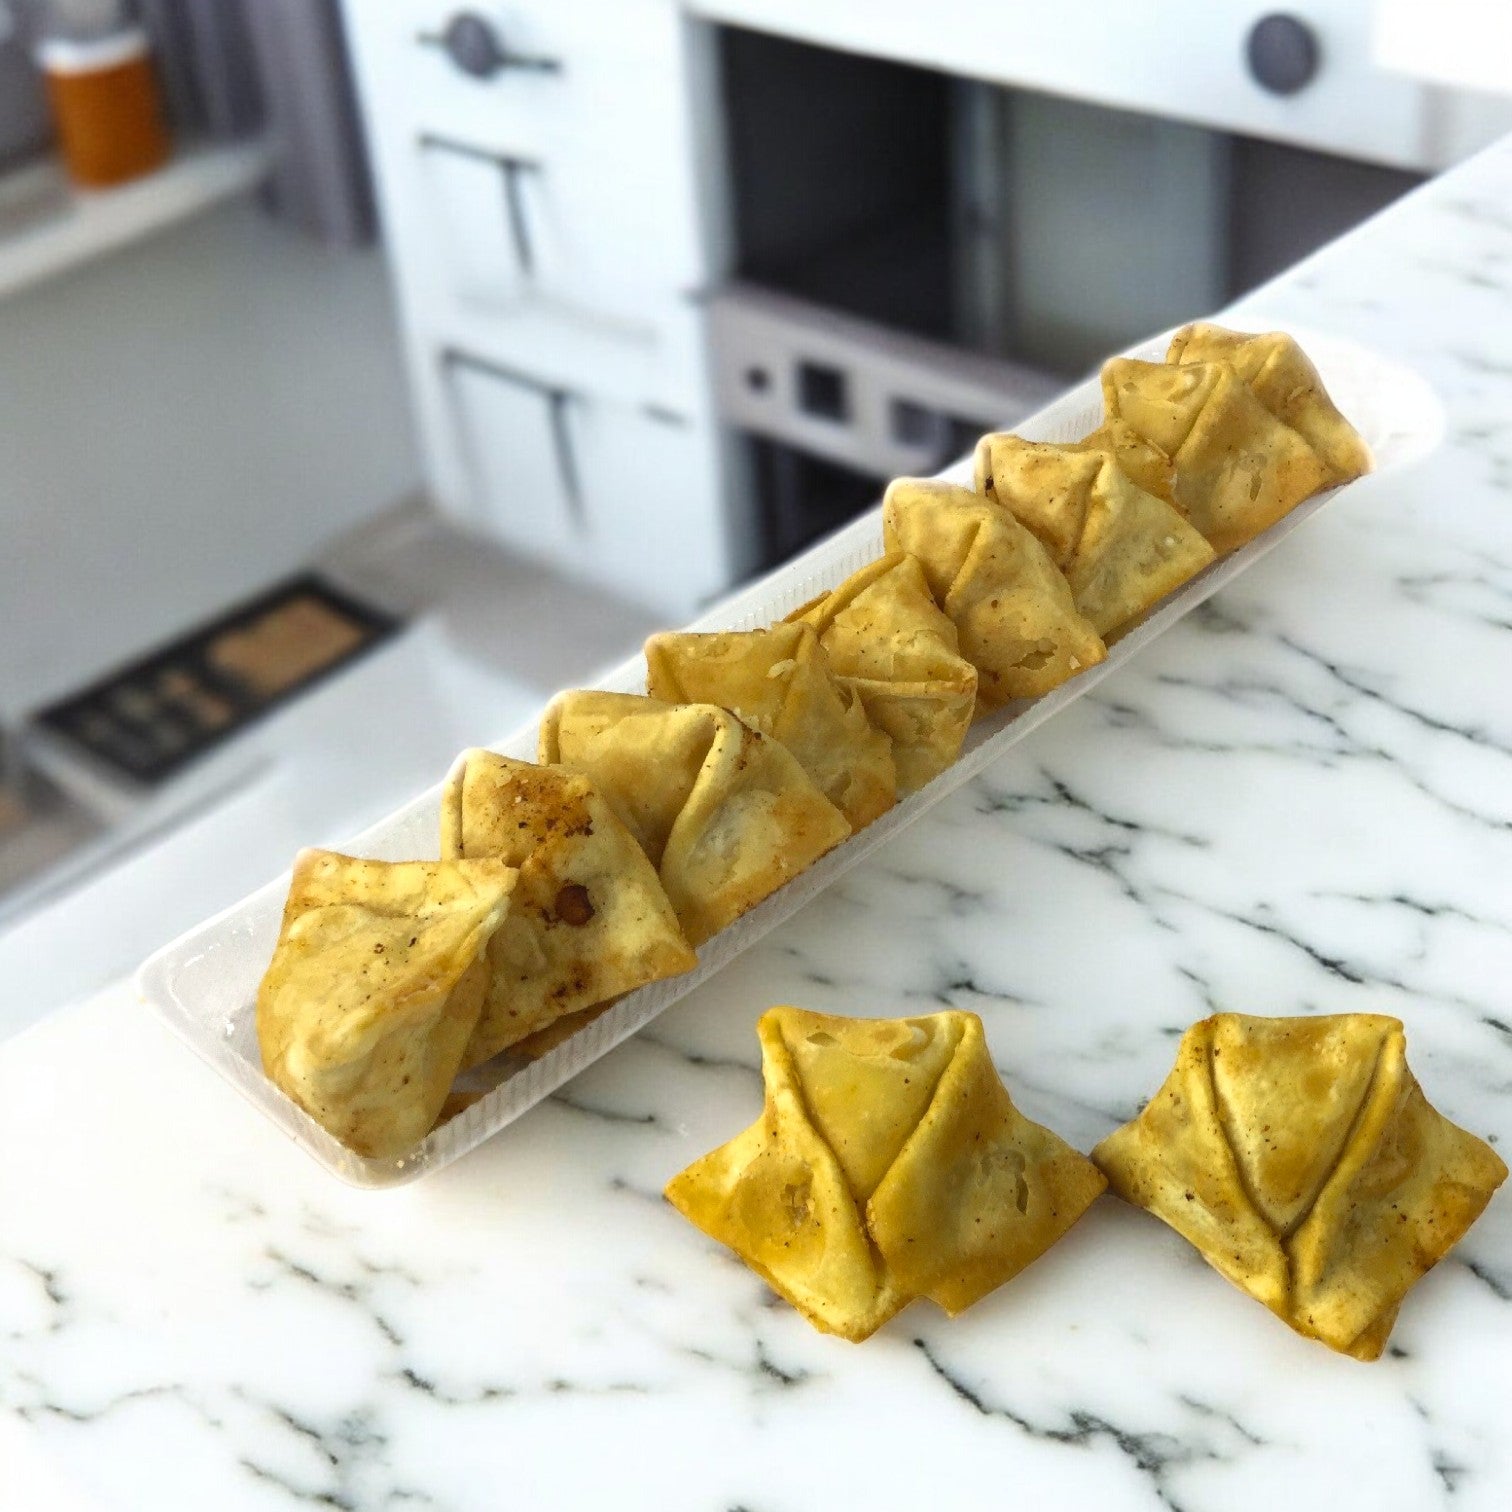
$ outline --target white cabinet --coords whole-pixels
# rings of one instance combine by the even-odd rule
[[[690,589],[689,563],[721,559],[724,534],[720,493],[708,485],[719,464],[711,431],[680,412],[609,395],[551,386],[471,355],[448,350],[442,360],[468,483],[467,515],[516,550],[563,564],[573,573],[654,604],[681,605],[692,591],[695,600],[710,596],[721,584]]]
[[[543,228],[533,165],[527,160],[483,152],[433,134],[422,134],[418,139],[425,192],[434,211],[436,241],[450,285],[459,300],[489,308],[508,308],[528,296],[532,282],[551,261],[542,246]]]
[[[531,554],[557,559],[580,556],[582,549],[582,494],[577,468],[578,443],[573,434],[573,396],[562,390],[543,386],[503,369],[445,352],[443,374],[450,391],[451,409],[470,484],[470,511],[474,520],[502,539]]]
[[[685,578],[687,561],[707,560],[720,554],[725,536],[723,493],[717,486],[718,461],[713,431],[676,412],[640,409],[615,404],[583,405],[574,417],[582,439],[584,514],[594,562],[606,564],[605,581],[620,573],[649,588],[649,597],[659,601],[676,596]]]
[[[499,44],[528,66],[503,66],[483,79],[466,74],[437,40],[463,6],[443,4],[397,6],[378,0],[349,0],[348,11],[379,31],[372,44],[383,56],[376,85],[388,88],[386,133],[424,128],[478,149],[537,163],[564,260],[558,274],[586,302],[634,312],[646,299],[694,287],[703,277],[696,196],[691,185],[692,135],[684,89],[685,22],[676,0],[547,0],[468,7],[466,12],[486,24]]]
[[[734,558],[721,507],[720,469],[701,313],[690,296],[709,279],[699,231],[694,142],[684,85],[689,26],[675,0],[530,0],[465,6],[428,0],[345,0],[348,30],[399,298],[432,491],[442,508],[565,571],[606,583],[680,618],[729,582]],[[639,519],[643,529],[627,535],[623,521]],[[646,417],[673,412],[676,424]]]
[[[815,43],[1088,102],[1119,107],[1418,171],[1442,169],[1459,102],[1437,98],[1419,82],[1382,68],[1372,54],[1373,4],[1357,0],[1153,0],[1133,6],[1122,0],[933,0],[930,4],[858,4],[853,0],[689,0],[689,9],[702,16]],[[1269,18],[1306,31],[1317,65],[1309,82],[1290,93],[1265,87],[1247,58],[1253,34]],[[1441,6],[1406,0],[1400,8],[1422,13],[1425,33],[1437,27]],[[1491,10],[1485,0],[1454,0],[1453,9]]]

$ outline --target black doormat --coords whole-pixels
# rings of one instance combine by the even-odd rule
[[[32,716],[31,723],[134,783],[158,785],[192,761],[398,632],[404,621],[356,599],[312,573],[285,582]]]

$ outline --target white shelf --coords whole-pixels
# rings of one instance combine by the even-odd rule
[[[0,299],[147,236],[218,203],[251,190],[267,176],[272,160],[271,147],[261,139],[233,144],[193,147],[179,151],[169,164],[149,176],[109,190],[83,191],[70,187],[56,161],[25,168],[0,177]]]

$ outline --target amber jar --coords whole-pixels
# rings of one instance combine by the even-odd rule
[[[37,61],[44,74],[64,163],[71,179],[81,187],[98,188],[119,184],[153,171],[168,159],[170,146],[145,32],[133,28],[96,41],[47,40],[38,47]]]

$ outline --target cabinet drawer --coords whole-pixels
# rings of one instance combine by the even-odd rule
[[[572,399],[563,391],[548,389],[506,369],[448,355],[443,376],[455,423],[454,437],[471,497],[466,510],[475,523],[497,538],[534,555],[558,561],[570,560],[578,550],[584,528]]]
[[[499,3],[456,0],[345,0],[349,36],[374,130],[389,122],[401,127],[430,126],[457,131],[493,146],[537,149],[558,135],[571,133],[593,78],[583,79],[584,47],[592,57],[592,37],[601,7],[592,0],[503,0]],[[635,15],[653,0],[626,0],[624,21],[633,34]],[[458,27],[467,29],[470,45],[458,45]],[[483,58],[476,60],[481,33]]]
[[[434,201],[436,176],[455,191],[468,176],[435,163],[437,141],[449,142],[461,154],[532,165],[519,179],[533,235],[543,248],[538,284],[586,305],[632,310],[651,292],[692,287],[699,282],[702,259],[692,178],[691,126],[683,87],[683,19],[673,0],[533,0],[529,3],[467,5],[428,3],[393,6],[385,0],[347,0],[360,85],[386,219],[396,242],[452,235],[454,221],[417,220],[418,208]],[[507,55],[529,66],[502,66],[484,78],[459,68],[440,41],[463,12],[492,31]],[[483,171],[471,175],[480,203],[499,202]],[[467,221],[477,227],[484,211]]]
[[[477,526],[517,550],[549,562],[567,574],[603,583],[621,594],[675,613],[686,613],[725,585],[727,578],[716,447],[711,432],[692,416],[585,392],[552,388],[473,354],[451,351],[442,358],[455,440],[468,493],[462,512]]]
[[[1371,55],[1372,6],[1361,0],[1296,0],[1283,6],[1268,0],[1166,0],[1131,7],[1123,0],[931,0],[931,4],[856,5],[853,0],[691,0],[693,10],[707,17],[836,48],[890,58],[933,69],[1281,141],[1411,169],[1436,167],[1427,131],[1424,87],[1375,65]],[[1294,34],[1305,32],[1316,61],[1315,73],[1290,91],[1249,59],[1255,30],[1279,11]]]
[[[593,575],[642,602],[671,609],[683,618],[729,585],[718,456],[712,430],[685,417],[610,404],[584,405],[580,420],[584,463],[583,482],[585,509],[595,565]]]
[[[646,406],[701,413],[708,408],[707,367],[700,310],[682,301],[643,311],[643,322],[592,314],[539,299],[491,308],[450,299],[436,302],[435,316],[422,327],[437,352],[452,350],[518,371],[544,386],[565,389],[594,400],[608,400],[636,410]]]
[[[601,32],[607,27],[635,55],[634,40],[642,31],[637,13],[649,8],[644,0],[627,0],[619,17],[591,0],[504,0],[500,3],[431,1],[407,7],[407,15],[389,20],[395,68],[405,79],[404,101],[410,121],[463,133],[495,146],[542,150],[577,136],[605,81],[596,77]],[[472,26],[490,38],[502,61],[489,72],[473,72],[459,59],[453,37],[458,26]],[[623,80],[606,102],[624,93]]]
[[[691,271],[674,219],[646,213],[657,200],[639,201],[631,180],[564,153],[545,159],[480,147],[471,142],[429,131],[416,135],[420,177],[431,213],[414,233],[433,241],[428,261],[447,270],[452,294],[465,301],[496,307],[542,301],[577,310],[590,319],[597,313],[643,323],[649,310],[678,297]],[[632,234],[618,228],[638,226]]]
[[[529,297],[533,283],[543,276],[550,254],[541,247],[541,215],[532,201],[537,191],[534,167],[526,160],[477,151],[433,136],[422,136],[416,144],[422,155],[421,175],[436,242],[436,264],[443,269],[446,286],[463,302],[490,308],[507,308]]]

